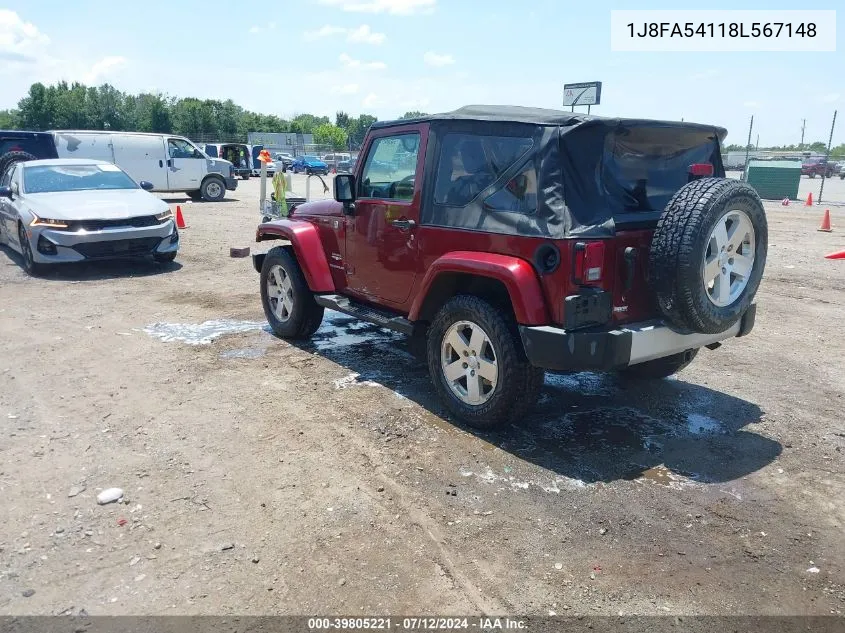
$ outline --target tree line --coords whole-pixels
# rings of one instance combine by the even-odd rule
[[[0,129],[46,130],[53,129],[81,129],[150,132],[176,134],[200,141],[246,141],[249,132],[292,133],[313,134],[315,144],[331,145],[335,149],[359,149],[369,126],[378,119],[365,113],[355,118],[344,112],[337,112],[334,122],[325,116],[300,114],[289,120],[273,115],[261,114],[246,110],[229,99],[224,101],[211,99],[179,98],[154,93],[127,94],[107,84],[96,87],[62,81],[54,85],[33,84],[14,110],[0,110]],[[408,112],[401,118],[411,118],[424,114],[419,112]]]
[[[827,152],[827,144],[821,141],[811,143],[776,146],[758,148],[753,144],[747,145],[732,144],[725,147],[724,151],[767,151],[798,152],[805,151],[822,154]],[[845,156],[845,143],[831,148],[831,156]]]

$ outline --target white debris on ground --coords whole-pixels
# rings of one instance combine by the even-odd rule
[[[573,490],[586,488],[587,484],[584,481],[556,475],[550,483],[543,483],[533,480],[520,480],[511,475],[500,475],[494,472],[490,467],[486,467],[484,472],[477,472],[467,469],[461,469],[460,474],[464,477],[475,477],[483,482],[491,484],[498,484],[516,490],[527,490],[532,487],[538,488],[548,493],[559,493],[563,490]]]
[[[224,319],[216,319],[197,324],[165,323],[156,323],[149,325],[141,330],[149,335],[156,337],[165,342],[181,342],[191,345],[203,345],[212,343],[215,339],[227,334],[239,333],[260,330],[268,328],[267,322],[243,321]]]
[[[359,380],[360,374],[356,372],[353,372],[342,378],[334,380],[333,382],[335,389],[345,389],[351,387],[360,386],[375,387],[384,386],[379,383],[371,380]]]

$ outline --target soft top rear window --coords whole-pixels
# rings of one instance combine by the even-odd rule
[[[690,166],[699,163],[718,163],[718,141],[711,135],[698,129],[688,129],[650,125],[628,127],[619,126],[606,136],[601,169],[601,179],[604,191],[614,202],[615,211],[624,213],[663,210],[674,193],[689,181]],[[715,173],[721,172],[721,164],[714,164]]]

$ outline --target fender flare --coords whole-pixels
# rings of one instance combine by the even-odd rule
[[[438,276],[444,273],[462,273],[490,278],[501,282],[507,290],[518,323],[524,325],[543,325],[549,322],[544,295],[536,273],[531,263],[521,258],[499,254],[468,251],[453,251],[443,255],[432,263],[425,275],[410,309],[408,318],[411,322],[418,320],[425,300],[431,288]]]
[[[277,239],[289,240],[302,270],[310,290],[316,293],[327,293],[336,291],[335,286],[323,248],[317,227],[309,222],[286,219],[282,219],[260,224],[256,232],[256,242]]]

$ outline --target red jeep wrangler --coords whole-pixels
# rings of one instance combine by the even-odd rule
[[[319,328],[325,307],[410,335],[426,336],[427,363],[436,391],[452,413],[474,427],[487,428],[524,415],[539,395],[544,371],[619,371],[632,377],[659,378],[671,375],[690,363],[701,347],[716,348],[723,340],[747,334],[754,326],[755,306],[752,302],[763,273],[767,250],[767,221],[759,196],[744,182],[725,179],[719,146],[726,130],[698,124],[604,118],[533,108],[475,106],[419,119],[376,123],[370,129],[354,174],[336,175],[333,199],[298,205],[288,218],[259,224],[256,241],[285,240],[283,244],[254,257],[264,310],[274,333],[283,338],[308,338]]]

